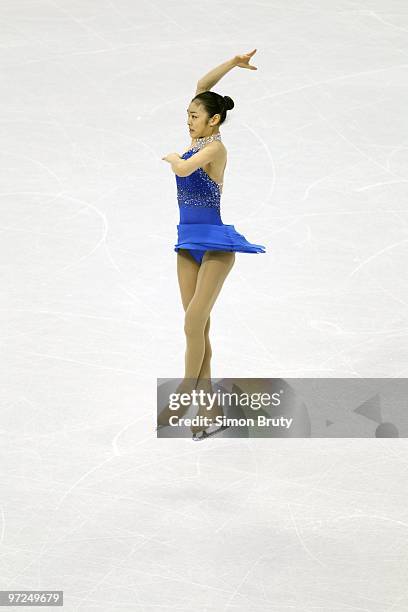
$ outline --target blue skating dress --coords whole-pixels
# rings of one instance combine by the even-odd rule
[[[249,243],[245,237],[236,231],[234,226],[223,224],[220,213],[221,187],[200,167],[188,176],[180,177],[176,175],[177,191],[177,196],[180,214],[180,221],[177,227],[178,241],[173,250],[187,249],[200,265],[206,250],[236,251],[247,253],[265,253],[265,246]],[[182,155],[181,159],[187,159],[200,149],[197,147],[193,147]]]

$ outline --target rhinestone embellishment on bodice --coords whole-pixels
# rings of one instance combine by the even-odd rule
[[[177,191],[177,198],[180,206],[188,206],[220,208],[221,190],[221,185],[216,182],[200,167],[188,176],[184,177],[180,177],[176,175]],[[181,159],[186,159],[203,147],[202,143],[198,143],[183,154]]]

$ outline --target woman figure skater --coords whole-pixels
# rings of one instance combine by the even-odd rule
[[[265,246],[249,243],[244,236],[236,231],[233,225],[226,225],[221,221],[220,204],[224,174],[227,158],[227,150],[222,142],[219,127],[225,120],[227,112],[235,106],[231,98],[211,91],[212,87],[228,72],[235,67],[257,70],[249,63],[256,49],[249,53],[236,56],[215,68],[198,81],[196,92],[187,109],[187,122],[192,140],[190,148],[182,154],[170,153],[161,159],[170,163],[176,177],[180,222],[177,227],[178,241],[174,248],[177,253],[177,273],[183,307],[185,312],[184,329],[186,338],[185,369],[184,379],[177,389],[178,393],[189,392],[198,387],[211,393],[211,359],[212,353],[209,335],[211,311],[225,281],[235,262],[235,252],[254,253],[265,253]],[[193,439],[200,440],[226,428],[215,423],[215,417],[224,415],[220,406],[200,406],[198,414],[210,426],[192,425]],[[167,405],[158,417],[158,428],[168,426],[170,416],[181,417],[188,409],[188,405],[174,410]]]

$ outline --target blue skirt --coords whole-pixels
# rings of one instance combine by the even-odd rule
[[[178,237],[178,241],[173,250],[185,249],[189,250],[196,261],[200,264],[206,250],[234,251],[248,253],[265,253],[265,246],[251,243],[241,234],[236,231],[234,225],[221,224],[223,225],[208,224],[184,223],[177,225]]]

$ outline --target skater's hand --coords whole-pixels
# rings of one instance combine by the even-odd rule
[[[180,155],[178,153],[174,152],[173,153],[169,153],[169,154],[161,158],[161,159],[170,163],[171,163],[180,159],[181,159]]]
[[[257,70],[258,69],[254,66],[249,64],[249,62],[252,56],[256,53],[256,49],[254,49],[254,50],[246,54],[240,55],[235,56],[234,59],[235,65],[239,67],[253,70]]]

